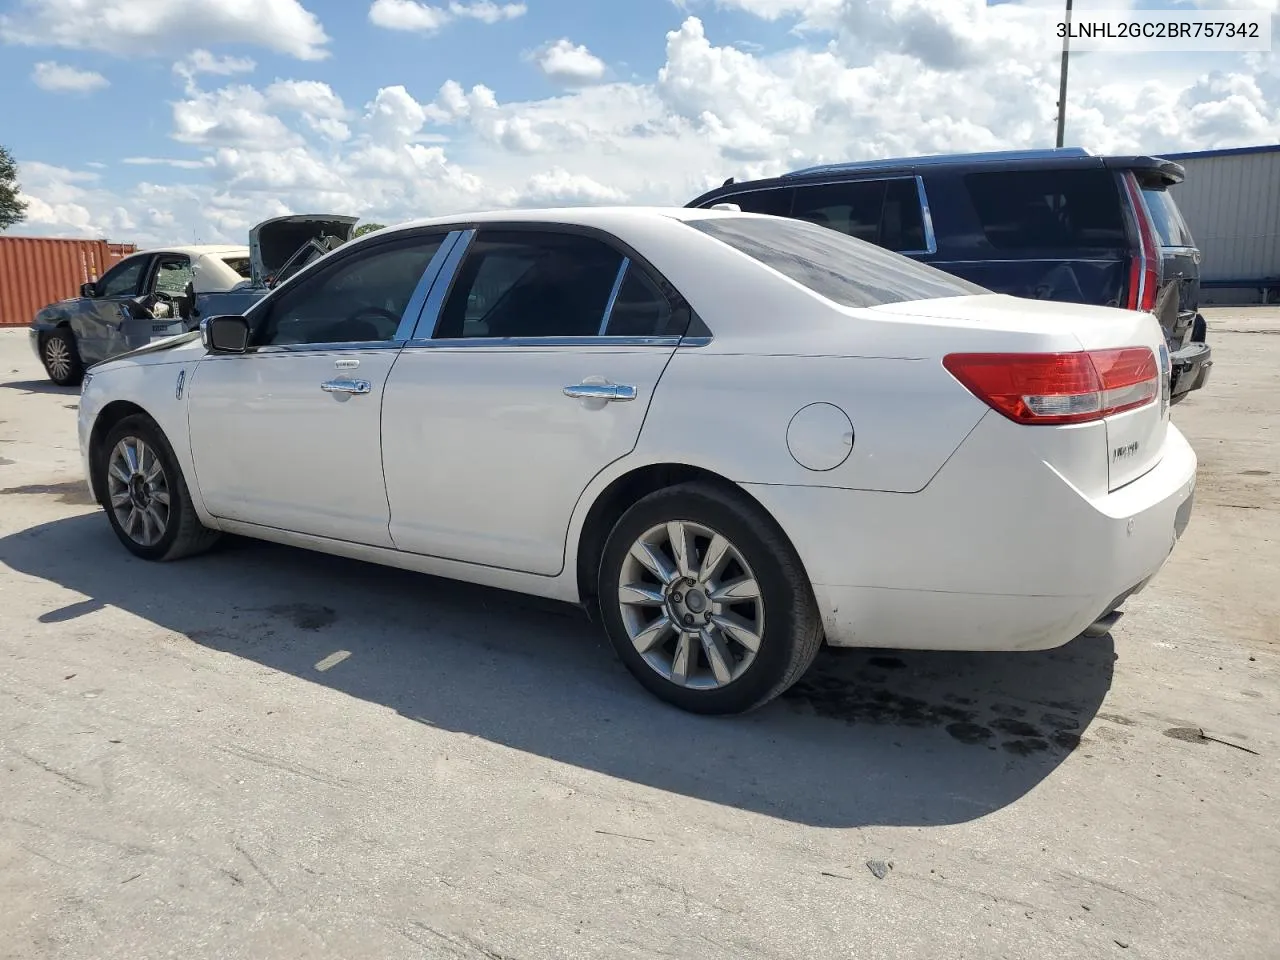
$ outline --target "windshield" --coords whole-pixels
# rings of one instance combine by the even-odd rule
[[[688,225],[739,250],[829,300],[848,307],[868,307],[905,301],[987,294],[991,291],[891,251],[822,226],[795,220],[770,217],[726,217],[685,221]]]
[[[1143,195],[1163,247],[1188,247],[1195,245],[1189,229],[1178,208],[1171,194],[1165,188],[1143,188]]]

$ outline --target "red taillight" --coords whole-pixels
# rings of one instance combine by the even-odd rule
[[[1126,305],[1128,309],[1149,312],[1155,308],[1160,280],[1160,255],[1153,224],[1135,177],[1131,173],[1125,175],[1123,179],[1125,190],[1138,225],[1140,254],[1130,260]]]
[[[942,365],[972,393],[1002,415],[1018,423],[1053,425],[1093,421],[1152,402],[1159,394],[1159,373],[1154,352],[1144,346],[1079,352],[1032,354],[984,353],[946,355]]]

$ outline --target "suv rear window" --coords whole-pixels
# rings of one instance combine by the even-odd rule
[[[1063,170],[1059,169],[967,174],[963,179],[987,240],[995,248],[1001,250],[1064,249],[1113,249],[1126,247],[1127,241],[1118,188],[1112,173],[1106,170]]]
[[[732,247],[779,272],[825,298],[847,307],[868,307],[904,301],[986,294],[991,291],[942,271],[828,228],[797,220],[730,216],[685,221],[688,225]]]
[[[1165,188],[1143,188],[1142,193],[1163,247],[1190,247],[1195,245],[1189,229],[1178,208],[1171,194]]]

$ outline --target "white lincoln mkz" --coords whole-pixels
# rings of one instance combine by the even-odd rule
[[[490,213],[407,223],[347,243],[288,280],[244,315],[205,319],[201,332],[161,342],[93,367],[80,400],[79,438],[90,487],[124,546],[143,559],[171,560],[205,550],[224,531],[581,604],[602,623],[624,664],[652,693],[685,709],[718,714],[746,710],[774,698],[805,673],[821,645],[974,650],[1037,650],[1108,629],[1123,601],[1159,571],[1190,516],[1197,457],[1168,416],[1168,361],[1159,324],[1150,313],[1008,298],[820,225],[713,209],[584,208]]]

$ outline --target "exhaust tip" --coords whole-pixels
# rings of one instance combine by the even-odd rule
[[[1123,616],[1122,611],[1114,610],[1101,617],[1083,631],[1082,636],[1093,638],[1105,637]]]

